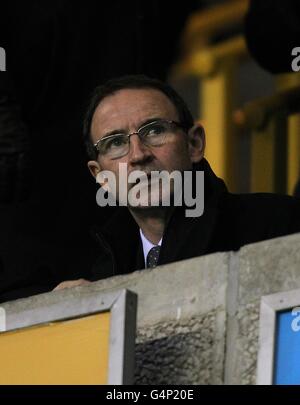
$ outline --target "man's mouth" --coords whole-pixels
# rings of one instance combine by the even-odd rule
[[[148,172],[143,172],[143,175],[142,176],[137,178],[135,182],[133,183],[130,182],[129,184],[133,184],[135,185],[140,183],[141,182],[145,181],[147,179],[148,183],[151,179],[152,175],[152,171]],[[130,174],[134,172],[132,172],[128,174],[128,179],[130,175]],[[156,172],[159,170],[155,170]]]

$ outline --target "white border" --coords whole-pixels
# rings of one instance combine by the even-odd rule
[[[66,298],[67,302],[47,303],[43,304],[33,309],[15,312],[6,311],[6,319],[5,332],[47,323],[77,318],[97,313],[110,311],[111,315],[110,321],[109,352],[108,379],[107,384],[119,385],[124,384],[132,384],[134,376],[134,362],[135,344],[137,301],[137,295],[129,290],[123,289],[114,292],[106,293],[99,292],[97,293],[93,292],[85,296]]]
[[[259,330],[259,346],[257,366],[257,384],[262,385],[273,385],[274,364],[276,321],[277,312],[292,309],[295,307],[300,306],[300,289],[293,290],[269,295],[261,297]]]

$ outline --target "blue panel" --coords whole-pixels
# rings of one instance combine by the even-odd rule
[[[275,349],[274,378],[273,377],[274,384],[281,385],[291,384],[294,385],[300,385],[300,311],[293,315],[291,310],[277,313]]]

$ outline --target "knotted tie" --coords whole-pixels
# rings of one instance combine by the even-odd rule
[[[155,246],[151,248],[147,256],[147,268],[152,268],[156,267],[158,262],[160,249],[160,246]]]

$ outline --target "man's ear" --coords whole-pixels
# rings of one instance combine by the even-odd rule
[[[101,170],[100,166],[98,162],[94,160],[92,160],[88,162],[88,168],[93,177],[96,179],[98,174]]]
[[[109,191],[110,190],[109,185],[109,179],[105,173],[107,171],[102,171],[102,170],[98,162],[96,161],[89,161],[88,163],[88,167],[90,172],[95,179],[98,184],[107,191]]]
[[[204,155],[205,147],[206,143],[205,136],[205,132],[203,126],[198,123],[196,123],[188,132],[188,143],[190,159],[191,159],[192,163],[196,163],[200,162]]]

